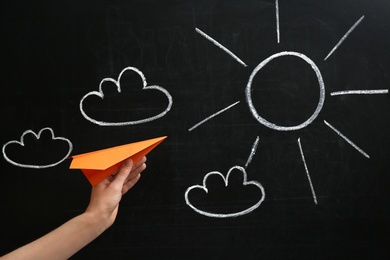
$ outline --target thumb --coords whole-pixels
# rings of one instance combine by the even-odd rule
[[[111,184],[112,185],[113,185],[117,188],[121,189],[130,173],[133,166],[133,163],[131,159],[129,158],[125,160],[124,160],[121,165],[119,170]]]

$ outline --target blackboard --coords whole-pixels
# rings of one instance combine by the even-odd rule
[[[1,142],[3,149],[0,190],[2,215],[0,253],[4,254],[46,233],[83,211],[88,204],[90,185],[80,171],[68,169],[70,162],[66,157],[68,151],[72,155],[166,135],[167,139],[148,155],[148,168],[137,185],[122,200],[118,217],[114,225],[97,239],[75,255],[73,259],[208,259],[367,258],[389,258],[390,200],[390,98],[389,94],[390,42],[390,3],[385,0],[339,0],[177,1],[39,1],[6,1],[1,4]],[[22,151],[12,140],[20,141],[24,133],[27,149]],[[100,84],[104,92],[106,99],[98,98]],[[63,138],[51,143],[51,130],[54,136]],[[143,83],[152,88],[142,90]],[[34,165],[51,167],[24,167]]]

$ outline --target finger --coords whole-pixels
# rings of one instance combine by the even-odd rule
[[[131,159],[129,158],[125,160],[122,163],[118,172],[115,176],[113,181],[111,183],[112,186],[119,189],[122,187],[130,173],[133,166],[133,163]]]
[[[143,164],[136,168],[137,169],[132,170],[131,174],[129,175],[134,176],[140,173],[145,170],[147,166],[146,165],[144,162]]]
[[[132,170],[132,171],[127,178],[125,182],[125,183],[129,180],[133,178],[144,171],[146,168],[147,167],[146,164],[144,164],[140,165],[137,169]]]
[[[132,170],[136,169],[137,168],[146,162],[147,158],[144,156],[144,157],[139,160],[139,161],[134,164],[136,165],[134,165]]]
[[[134,178],[137,175],[144,170],[145,170],[146,166],[144,163],[145,163],[147,159],[146,156],[143,156],[132,168],[130,173],[125,182],[126,182],[130,179]],[[118,172],[116,172],[112,174],[106,177],[106,178],[102,183],[108,184],[112,182],[113,181],[115,176]]]
[[[146,159],[147,160],[145,156],[137,162],[135,166],[134,165],[130,174],[131,175],[136,175],[144,170],[145,170],[146,166],[145,161],[146,163]]]
[[[141,174],[139,174],[137,175],[133,178],[129,180],[123,185],[122,190],[122,195],[123,195],[129,190],[137,183],[141,176]]]
[[[105,187],[110,184],[113,179],[115,174],[112,174],[108,176],[101,181],[97,184],[92,187],[94,187],[98,188],[101,187]]]
[[[103,181],[107,183],[108,184],[112,182],[114,178],[114,175],[110,175],[106,177],[105,180],[101,181],[103,182]]]
[[[131,171],[131,175],[133,172],[140,170],[137,168],[143,167],[143,164],[139,165],[136,167],[134,165]]]

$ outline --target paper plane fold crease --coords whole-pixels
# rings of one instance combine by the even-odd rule
[[[72,156],[72,161],[69,168],[72,169],[80,169],[91,184],[93,187],[104,179],[117,171],[124,160],[130,157],[134,163],[138,162],[141,158],[147,154],[163,141],[167,136],[161,137],[142,141],[104,149],[82,154]]]

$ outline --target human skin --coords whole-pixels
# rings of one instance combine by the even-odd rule
[[[2,257],[1,260],[16,259],[22,259],[26,260],[31,259],[68,259],[77,252],[100,235],[114,223],[117,215],[120,201],[123,195],[135,185],[139,179],[142,171],[146,169],[146,157],[144,157],[134,165],[130,158],[125,160],[117,173],[108,177],[92,188],[90,200],[89,204],[85,212],[73,218],[51,232],[26,245],[19,248]]]

